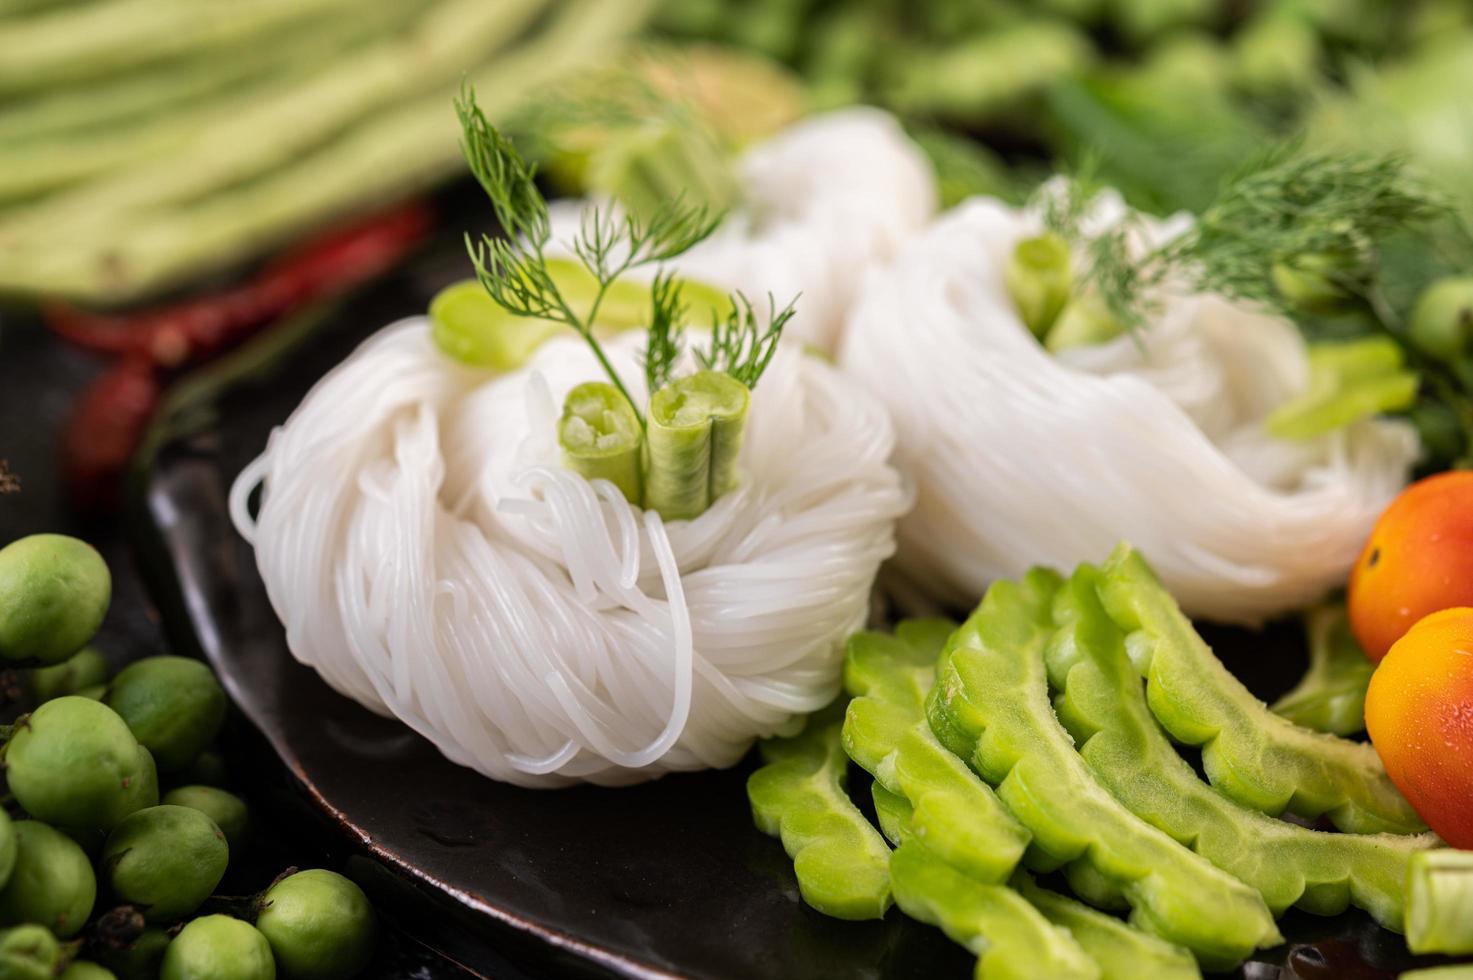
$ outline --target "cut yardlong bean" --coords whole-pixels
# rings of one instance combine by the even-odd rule
[[[750,775],[746,788],[757,828],[780,839],[793,862],[800,892],[810,907],[842,919],[869,919],[883,916],[891,901],[889,870],[890,851],[884,840],[846,795],[844,784],[848,761],[841,746],[841,704],[809,717],[805,729],[795,737],[765,740],[760,747],[765,764]]]
[[[1104,877],[1117,883],[1132,907],[1131,923],[1191,950],[1206,967],[1225,968],[1245,959],[1255,948],[1274,945],[1282,940],[1260,895],[1134,815],[1100,785],[1057,720],[1049,701],[1043,650],[1052,631],[1052,602],[1061,582],[1055,573],[1035,568],[1021,582],[1001,581],[992,586],[976,611],[946,645],[927,711],[940,740],[971,762],[983,777],[998,787],[999,797],[1033,834],[1035,845],[1061,863],[1085,859]]]
[[[457,171],[461,165],[454,114],[446,108],[455,92],[446,88],[366,121],[326,147],[257,180],[189,206],[141,214],[125,227],[114,225],[77,238],[58,237],[53,231],[18,245],[0,232],[0,290],[67,295],[94,302],[113,302],[134,297],[225,266],[339,214],[408,195]],[[614,4],[593,0],[578,0],[564,6],[547,28],[472,75],[480,106],[491,115],[508,112],[525,94],[569,70],[606,56],[618,38],[642,20],[643,0]]]
[[[1201,746],[1205,774],[1219,792],[1246,806],[1274,816],[1286,810],[1309,819],[1326,814],[1339,829],[1355,833],[1411,833],[1425,827],[1389,779],[1373,747],[1302,728],[1270,711],[1237,680],[1210,650],[1137,551],[1122,544],[1102,567],[1100,596],[1107,613],[1126,634],[1126,649],[1137,670],[1146,678],[1148,703],[1160,724],[1180,743]]]
[[[1125,652],[1124,635],[1107,615],[1098,600],[1099,571],[1088,565],[1079,567],[1054,601],[1056,631],[1046,654],[1050,683],[1058,693],[1055,709],[1100,783],[1137,816],[1165,832],[1259,892],[1275,915],[1296,904],[1316,914],[1339,914],[1350,902],[1370,912],[1383,926],[1400,930],[1404,906],[1404,886],[1412,854],[1440,844],[1435,836],[1356,835],[1314,831],[1242,807],[1207,786],[1169,742],[1147,707],[1142,685]]]
[[[925,699],[934,683],[936,659],[955,624],[941,619],[900,623],[894,636],[870,632],[856,634],[848,643],[844,672],[845,689],[853,696],[844,720],[844,745],[851,758],[874,776],[878,785],[903,798],[913,810],[908,821],[937,856],[982,882],[1003,882],[1009,877],[1024,854],[1031,836],[969,767],[936,739],[925,717]]]

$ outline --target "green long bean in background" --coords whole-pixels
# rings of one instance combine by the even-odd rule
[[[342,16],[352,16],[355,0],[108,0],[98,3],[76,4],[16,21],[0,21],[0,49],[7,55],[0,62],[0,95],[43,88],[59,83],[97,77],[166,56],[250,42],[261,35],[284,28],[318,11],[335,10]]]
[[[586,382],[573,388],[565,398],[562,416],[558,425],[558,438],[565,466],[587,479],[606,479],[613,483],[627,500],[640,500],[642,485],[643,439],[638,417],[633,407],[615,386],[606,382]]]
[[[902,621],[893,635],[869,632],[854,635],[847,645],[844,668],[844,686],[852,696],[843,727],[844,747],[852,759],[875,777],[877,783],[905,800],[911,809],[907,822],[937,856],[980,882],[1005,882],[1022,858],[1031,836],[980,779],[932,734],[925,713],[925,700],[934,683],[936,661],[955,624],[945,620]]]
[[[0,225],[0,248],[42,233],[61,236],[85,226],[94,233],[130,224],[143,210],[192,201],[264,175],[331,140],[347,126],[407,97],[458,83],[466,71],[486,55],[506,47],[531,26],[549,0],[502,0],[494,5],[477,0],[446,0],[429,7],[411,29],[345,58],[336,59],[309,80],[232,108],[203,127],[192,121],[180,122],[182,142],[165,167],[150,165],[127,168],[9,215]]]
[[[0,242],[0,292],[56,293],[107,302],[136,296],[227,265],[341,213],[398,198],[428,186],[456,172],[461,164],[455,115],[446,109],[455,92],[446,88],[366,119],[327,145],[249,183],[184,206],[145,211],[122,223],[107,223],[79,238],[58,237],[58,229],[22,243]],[[644,9],[638,1],[614,4],[591,0],[564,3],[546,28],[472,73],[469,80],[480,92],[480,105],[489,113],[508,113],[526,94],[574,69],[608,56],[619,39],[640,22]]]
[[[212,57],[197,57],[116,79],[101,87],[89,84],[7,107],[0,115],[0,201],[16,202],[146,160],[156,160],[190,145],[198,133],[269,98],[287,99],[334,58],[353,58],[368,44],[404,27],[411,15],[400,4],[378,0],[361,4],[351,19],[332,14],[248,52],[228,52]]]
[[[648,462],[644,491],[644,507],[658,511],[665,520],[694,519],[739,482],[738,463],[750,394],[745,385],[722,372],[707,370],[676,380],[653,394],[649,403],[647,437]]]
[[[809,717],[803,731],[794,737],[764,740],[760,746],[764,764],[748,778],[747,791],[757,829],[779,838],[793,861],[801,895],[809,905],[826,914],[843,919],[880,919],[891,904],[890,851],[884,840],[848,797],[844,789],[848,762],[841,744],[843,701]]]
[[[1147,680],[1147,697],[1152,713],[1171,736],[1184,744],[1201,746],[1204,771],[1215,789],[1239,803],[1274,816],[1286,810],[1310,819],[1325,814],[1341,829],[1353,833],[1409,833],[1426,829],[1415,812],[1392,784],[1372,746],[1301,728],[1273,713],[1238,681],[1211,651],[1138,552],[1122,544],[1102,566],[1100,597],[1111,619],[1127,634],[1127,650],[1136,668]]]
[[[1317,607],[1304,615],[1309,651],[1309,667],[1299,682],[1271,706],[1274,712],[1303,727],[1348,737],[1365,729],[1364,706],[1367,688],[1375,667],[1354,639],[1343,603]]]
[[[947,644],[927,711],[940,741],[973,764],[1019,820],[1033,832],[1035,845],[1060,864],[1081,861],[1118,886],[1132,906],[1131,924],[1191,950],[1205,966],[1222,969],[1242,961],[1256,948],[1274,945],[1282,940],[1260,895],[1130,812],[1099,783],[1054,715],[1050,701],[1043,653],[1053,631],[1052,604],[1061,584],[1057,574],[1036,568],[1020,582],[1000,581],[989,588],[980,606]]]
[[[1163,735],[1146,703],[1140,679],[1126,654],[1124,633],[1107,617],[1096,592],[1100,577],[1097,568],[1082,564],[1060,591],[1053,606],[1056,631],[1045,654],[1050,683],[1057,692],[1056,711],[1097,779],[1132,812],[1258,891],[1276,916],[1295,904],[1317,914],[1337,914],[1353,902],[1391,929],[1401,929],[1407,869],[1414,854],[1441,844],[1435,836],[1356,835],[1313,831],[1237,805],[1203,782]]]

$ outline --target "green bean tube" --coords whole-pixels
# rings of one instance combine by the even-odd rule
[[[704,371],[673,382],[655,393],[650,402],[647,432],[648,462],[645,478],[645,508],[657,510],[665,520],[691,519],[699,516],[717,499],[739,483],[738,464],[750,394],[743,384],[720,372]]]
[[[1147,700],[1155,718],[1178,743],[1201,746],[1204,771],[1215,789],[1240,804],[1276,816],[1286,810],[1310,819],[1326,814],[1339,829],[1353,833],[1409,833],[1425,829],[1420,818],[1392,784],[1372,746],[1301,728],[1273,713],[1238,681],[1210,650],[1138,552],[1122,544],[1101,567],[1100,597],[1107,614],[1126,634],[1126,649],[1137,670],[1147,679]]]
[[[1415,953],[1442,953],[1458,955],[1473,953],[1473,852],[1445,849],[1417,854],[1412,858],[1408,879],[1408,895],[1405,924],[1408,946]]]
[[[1051,232],[1020,241],[1015,247],[1005,268],[1005,285],[1024,323],[1033,334],[1041,338],[1047,335],[1069,298],[1073,288],[1073,274],[1069,245],[1060,235]]]
[[[935,680],[935,662],[955,624],[943,619],[899,623],[894,636],[870,632],[857,634],[848,642],[844,668],[845,689],[853,696],[846,713],[843,733],[845,749],[853,760],[873,775],[879,785],[904,799],[913,810],[908,820],[936,856],[981,882],[1003,882],[1012,874],[1028,846],[1030,835],[984,782],[934,737],[926,718],[925,700]]]
[[[1305,616],[1309,647],[1310,665],[1299,683],[1271,706],[1274,712],[1303,727],[1344,736],[1352,735],[1365,730],[1364,707],[1367,688],[1375,667],[1355,640],[1343,605],[1328,605],[1311,610]]]
[[[619,390],[608,382],[588,382],[577,386],[568,393],[558,425],[558,438],[565,467],[590,480],[603,479],[613,482],[628,501],[641,501],[642,432],[634,409]]]
[[[1050,700],[1043,652],[1053,631],[1052,604],[1061,582],[1055,573],[1035,568],[1021,582],[1001,581],[990,587],[980,606],[948,643],[938,668],[938,681],[928,704],[928,714],[941,741],[969,760],[1034,837],[1035,846],[1060,864],[1082,860],[1117,885],[1132,907],[1131,924],[1191,950],[1206,968],[1225,968],[1240,962],[1255,949],[1283,941],[1260,895],[1133,814],[1100,784],[1055,716]]]
[[[794,737],[765,740],[760,747],[765,764],[748,778],[747,791],[755,824],[761,832],[780,838],[793,863],[803,901],[821,912],[842,919],[873,919],[882,917],[891,903],[888,846],[844,792],[848,761],[841,744],[840,704],[809,717],[804,731]]]
[[[1256,890],[1276,916],[1293,904],[1318,914],[1338,914],[1353,902],[1389,928],[1401,929],[1407,868],[1416,853],[1441,844],[1434,835],[1411,836],[1338,834],[1310,830],[1240,806],[1204,784],[1161,731],[1147,705],[1140,681],[1126,653],[1124,633],[1107,617],[1097,597],[1098,569],[1082,564],[1059,593],[1053,606],[1056,631],[1045,656],[1051,685],[1058,693],[1054,708],[1098,780],[1133,813]]]

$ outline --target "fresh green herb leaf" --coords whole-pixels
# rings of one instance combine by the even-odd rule
[[[513,315],[556,321],[574,329],[589,345],[611,382],[633,407],[635,401],[613,367],[593,331],[602,304],[612,284],[633,268],[664,262],[684,252],[711,234],[721,218],[702,207],[690,207],[679,196],[661,205],[645,220],[631,214],[621,218],[610,209],[591,208],[585,212],[571,249],[597,282],[594,296],[585,314],[575,311],[557,285],[544,252],[551,233],[548,205],[535,184],[535,168],[527,163],[477,106],[473,89],[464,88],[455,102],[466,160],[491,201],[506,237],[482,236],[478,243],[467,238],[467,247],[482,286],[495,301]],[[667,281],[657,302],[656,316],[676,317],[678,294]],[[670,323],[658,327],[668,340]],[[657,365],[668,355],[662,351],[657,353]],[[642,428],[646,418],[635,408]]]
[[[698,351],[696,356],[703,369],[725,373],[753,390],[776,350],[782,331],[795,312],[796,297],[780,310],[769,293],[769,311],[765,328],[760,322],[755,311],[745,296],[738,292],[733,307],[724,322],[714,317],[709,346],[705,351]]]
[[[673,369],[681,354],[687,307],[682,297],[682,284],[671,272],[657,273],[651,285],[651,315],[644,360],[647,390],[652,395],[670,381]]]

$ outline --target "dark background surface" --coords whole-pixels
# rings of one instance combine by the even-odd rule
[[[445,762],[427,743],[336,695],[289,657],[243,543],[223,516],[224,487],[316,378],[380,325],[421,309],[437,287],[464,274],[463,255],[448,237],[398,273],[345,304],[300,345],[280,355],[273,369],[224,397],[217,414],[194,412],[195,431],[171,442],[125,517],[82,523],[69,511],[57,476],[56,445],[73,397],[103,365],[55,341],[32,319],[0,314],[0,455],[22,481],[21,493],[0,496],[0,541],[42,530],[76,533],[99,545],[114,572],[114,603],[97,644],[116,663],[164,651],[208,654],[246,715],[234,714],[222,742],[236,787],[251,803],[257,829],[252,851],[235,859],[222,891],[242,895],[260,889],[288,865],[329,867],[347,872],[368,889],[388,927],[370,977],[448,978],[480,974],[509,980],[618,971],[634,975],[863,977],[884,978],[970,976],[970,957],[936,933],[893,912],[882,924],[837,923],[802,906],[781,847],[752,830],[742,787],[751,762],[732,772],[678,776],[635,790],[580,789],[539,794],[495,784]],[[1409,963],[1401,942],[1357,912],[1326,920],[1291,912],[1282,925],[1292,942],[1245,966],[1240,977],[1389,977]],[[1224,633],[1213,639],[1264,697],[1287,689],[1303,665],[1295,628],[1283,626],[1260,636]],[[468,973],[425,943],[472,967]]]

